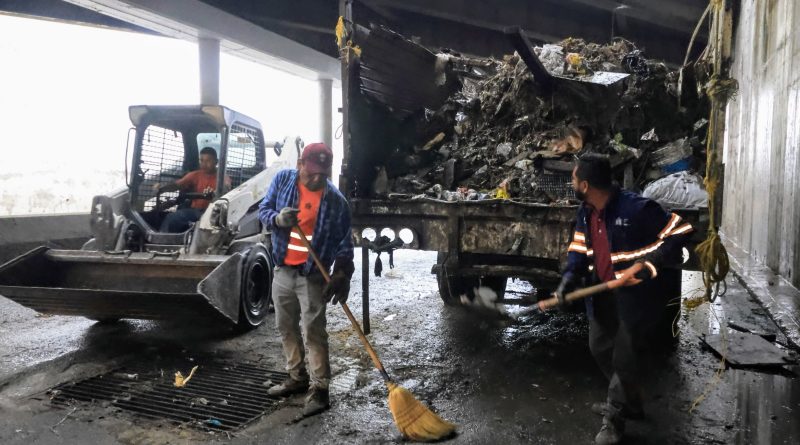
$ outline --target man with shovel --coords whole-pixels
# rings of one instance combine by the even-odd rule
[[[314,143],[305,147],[295,170],[283,170],[277,174],[259,208],[259,219],[271,233],[272,251],[275,266],[272,289],[277,328],[281,335],[289,378],[268,390],[269,395],[282,396],[307,392],[303,415],[307,416],[319,413],[329,408],[329,390],[330,372],[328,341],[326,326],[326,303],[346,302],[350,287],[350,280],[354,270],[350,212],[346,199],[328,179],[331,173],[333,152],[324,144]],[[301,239],[303,233],[327,271],[333,265],[330,282],[326,285],[323,277]]]
[[[641,360],[647,346],[644,342],[664,309],[666,303],[659,277],[664,267],[680,265],[683,245],[692,229],[691,225],[683,222],[677,214],[667,212],[656,202],[619,188],[613,184],[610,162],[607,157],[597,154],[588,154],[581,157],[573,172],[573,187],[582,204],[578,211],[574,235],[568,250],[568,259],[562,280],[555,293],[562,305],[566,294],[585,277],[592,283],[617,281],[622,285],[614,290],[588,298],[586,304],[590,324],[589,341],[591,351],[602,371],[609,380],[607,401],[591,406],[594,412],[603,416],[602,426],[594,441],[602,445],[620,443],[624,429],[624,418],[643,418],[641,391]]]

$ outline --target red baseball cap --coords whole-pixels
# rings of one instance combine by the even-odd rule
[[[301,157],[307,171],[312,174],[319,174],[321,173],[329,175],[332,164],[333,154],[330,148],[323,143],[312,143],[304,147]]]

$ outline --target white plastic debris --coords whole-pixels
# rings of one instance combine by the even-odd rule
[[[708,195],[701,182],[700,178],[686,171],[676,173],[672,174],[650,183],[645,189],[643,193],[644,197],[655,200],[666,207],[673,208],[706,208],[708,205]]]
[[[383,277],[397,279],[401,279],[404,277],[402,273],[398,272],[397,273],[397,269],[391,269],[383,275],[385,276]]]
[[[564,74],[564,63],[565,57],[562,46],[550,44],[544,44],[538,57],[549,73],[555,75],[560,75]]]
[[[497,155],[501,156],[505,158],[508,158],[510,154],[513,149],[513,145],[512,144],[507,142],[504,142],[497,145],[496,150]]]

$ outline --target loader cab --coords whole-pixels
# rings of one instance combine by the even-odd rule
[[[253,119],[221,106],[133,106],[128,110],[135,129],[135,140],[130,162],[128,182],[132,221],[127,230],[127,246],[137,250],[165,250],[186,244],[187,233],[163,233],[159,231],[162,222],[167,215],[181,208],[189,207],[193,201],[198,202],[207,201],[209,206],[216,200],[262,171],[266,165],[263,134],[259,123]],[[198,193],[174,191],[158,193],[159,187],[173,182],[200,167],[200,152],[205,146],[216,150],[218,159],[216,188],[212,194],[204,195]]]

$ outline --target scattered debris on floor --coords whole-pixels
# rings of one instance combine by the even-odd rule
[[[189,373],[185,378],[182,373],[179,371],[175,373],[175,379],[174,386],[178,388],[182,388],[191,380],[198,368],[198,366],[194,366]]]
[[[731,328],[741,332],[749,333],[760,336],[769,342],[775,342],[777,338],[777,330],[768,330],[742,320],[729,320],[727,325]]]
[[[794,359],[785,351],[758,335],[740,332],[729,332],[725,334],[717,334],[701,336],[702,341],[729,364],[734,367],[777,367],[794,363]]]

